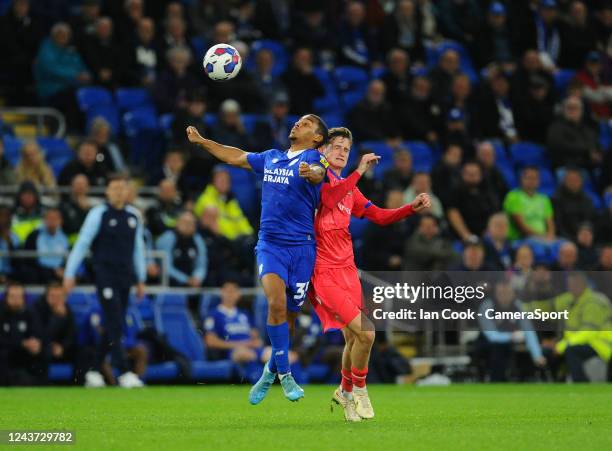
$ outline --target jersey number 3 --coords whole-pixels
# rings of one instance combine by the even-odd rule
[[[297,290],[295,296],[294,294],[294,299],[296,300],[300,300],[304,298],[305,297],[308,290],[309,285],[309,281],[304,283],[296,283],[296,288]]]

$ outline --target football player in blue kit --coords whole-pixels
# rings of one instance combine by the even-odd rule
[[[328,165],[325,158],[316,149],[327,142],[328,130],[323,120],[314,114],[309,114],[300,118],[291,129],[289,137],[292,146],[287,150],[272,149],[261,153],[249,153],[234,147],[226,146],[202,137],[195,127],[187,127],[187,136],[190,142],[198,144],[221,161],[239,167],[252,170],[263,177],[260,229],[256,251],[257,266],[261,282],[268,301],[267,330],[272,348],[272,355],[259,380],[252,388],[249,394],[250,404],[258,404],[263,400],[278,374],[285,397],[291,401],[296,401],[304,396],[304,392],[291,375],[288,358],[290,335],[290,329],[294,327],[295,319],[306,296],[315,261],[316,250],[314,234],[314,216],[320,200],[320,190]]]

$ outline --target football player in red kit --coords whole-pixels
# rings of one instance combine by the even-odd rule
[[[317,245],[316,259],[309,298],[326,331],[332,329],[342,329],[345,341],[342,363],[342,383],[334,393],[332,401],[343,406],[346,421],[356,421],[373,418],[374,413],[366,387],[369,357],[375,334],[373,326],[362,312],[362,296],[361,285],[354,260],[352,240],[349,230],[350,216],[368,219],[379,225],[387,225],[405,218],[431,206],[428,194],[419,194],[413,202],[397,209],[382,209],[371,203],[356,186],[359,178],[380,158],[372,153],[364,155],[357,169],[346,179],[341,178],[340,173],[347,164],[352,141],[352,134],[347,128],[339,127],[329,129],[329,140],[323,151],[329,163],[327,174],[328,180],[323,186],[321,192],[321,205],[315,217],[315,233]]]

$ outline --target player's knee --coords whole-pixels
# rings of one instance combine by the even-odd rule
[[[286,313],[286,307],[284,298],[279,298],[272,297],[268,299],[269,304],[268,309],[269,319],[277,323],[286,321],[287,314]]]
[[[369,331],[360,331],[357,337],[361,344],[365,346],[371,347],[374,342],[375,336],[375,331],[371,331],[367,330]]]

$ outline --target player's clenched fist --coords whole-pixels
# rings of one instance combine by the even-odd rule
[[[413,209],[415,212],[419,212],[426,209],[431,208],[431,200],[428,194],[424,193],[418,194],[411,204]]]
[[[373,165],[379,162],[380,156],[376,155],[373,153],[369,153],[363,155],[357,168],[357,172],[358,172],[362,175]]]
[[[204,139],[200,134],[196,128],[196,127],[192,126],[188,126],[186,130],[188,140],[192,143],[201,143]]]

